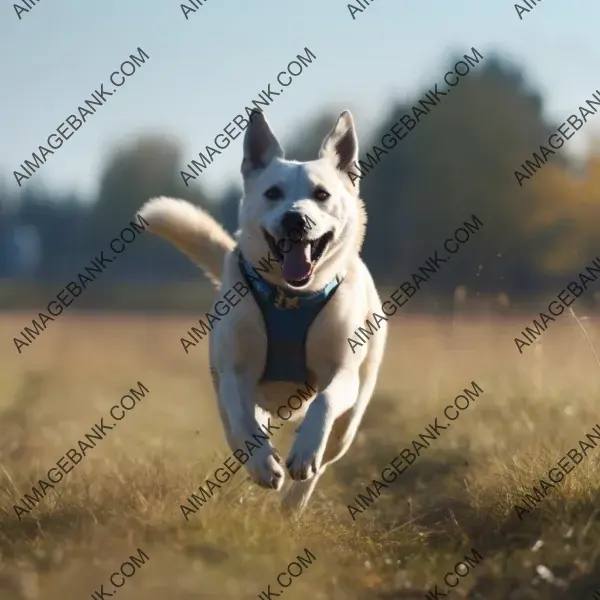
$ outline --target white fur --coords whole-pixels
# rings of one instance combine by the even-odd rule
[[[309,216],[316,223],[306,236],[314,241],[328,231],[333,231],[333,240],[316,266],[309,282],[301,290],[320,290],[338,273],[347,273],[344,281],[310,327],[307,339],[307,364],[310,375],[309,382],[318,393],[291,417],[303,418],[286,462],[293,484],[284,498],[284,507],[298,512],[305,506],[325,468],[343,456],[353,440],[373,392],[384,351],[387,332],[385,321],[371,339],[353,353],[347,340],[381,305],[372,277],[359,255],[365,220],[362,203],[346,172],[358,157],[358,146],[352,116],[345,110],[323,144],[319,159],[305,163],[286,160],[262,113],[253,117],[245,135],[242,167],[244,194],[240,208],[240,228],[236,235],[239,246],[247,260],[256,265],[270,252],[263,229],[277,240],[283,237],[280,220],[286,211],[292,209]],[[232,450],[244,447],[271,415],[275,424],[280,422],[276,412],[299,387],[304,388],[306,382],[260,382],[265,360],[267,339],[261,312],[249,293],[223,320],[215,324],[209,342],[211,371],[225,433]],[[157,198],[148,202],[139,212],[150,224],[150,230],[170,241],[221,283],[217,301],[242,278],[233,249],[236,243],[208,214],[186,202],[167,198]],[[261,486],[282,489],[285,469],[275,449],[267,442],[246,464],[252,479]],[[284,279],[280,268],[276,267],[264,277],[290,294],[294,289]],[[284,198],[276,201],[266,199],[262,194],[273,185],[279,185],[285,192]],[[332,196],[324,202],[311,199],[316,184],[323,186]]]
[[[163,197],[158,197],[147,202],[139,213],[150,225],[149,229],[154,233],[167,239],[195,262],[199,263],[213,280],[217,282],[221,279],[224,253],[232,251],[236,244],[229,234],[209,215],[186,201]]]

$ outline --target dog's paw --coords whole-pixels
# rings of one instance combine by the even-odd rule
[[[284,484],[285,474],[282,465],[282,460],[277,451],[273,450],[270,452],[262,452],[254,454],[246,463],[246,467],[252,480],[258,485],[264,488],[271,489],[280,490]]]
[[[311,436],[299,434],[295,440],[289,455],[286,461],[286,465],[291,478],[296,481],[304,481],[313,477],[320,468],[323,456],[320,440],[311,438]]]

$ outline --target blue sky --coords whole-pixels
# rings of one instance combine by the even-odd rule
[[[95,3],[70,0],[42,0],[19,20],[10,2],[0,5],[0,78],[3,90],[0,117],[0,176],[10,188],[18,188],[12,173],[128,56],[141,46],[151,59],[72,136],[24,186],[42,184],[54,188],[94,195],[103,160],[110,148],[143,132],[163,132],[180,140],[186,164],[307,45],[318,58],[265,112],[277,135],[284,140],[322,109],[353,111],[362,140],[389,110],[393,99],[411,96],[420,86],[429,87],[443,76],[449,52],[468,53],[474,45],[485,57],[497,50],[524,68],[531,84],[544,95],[546,115],[560,123],[600,86],[598,35],[600,3],[584,0],[543,0],[520,21],[512,3],[501,0],[412,0],[376,0],[353,20],[345,3],[334,0],[209,0],[186,20],[176,0],[104,0]],[[237,138],[197,180],[213,192],[238,177],[242,137]],[[600,132],[600,117],[596,116],[569,143],[569,151],[584,151],[591,132]]]

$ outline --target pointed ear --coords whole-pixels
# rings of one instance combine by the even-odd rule
[[[262,112],[253,110],[253,114],[249,118],[249,124],[244,137],[243,156],[241,171],[244,178],[246,178],[255,170],[264,169],[275,157],[283,158],[284,153],[279,143],[270,128]]]
[[[332,161],[338,170],[345,172],[357,162],[358,156],[358,140],[356,134],[353,118],[350,112],[346,110],[342,112],[333,128],[324,140],[319,155],[322,158],[327,158]]]

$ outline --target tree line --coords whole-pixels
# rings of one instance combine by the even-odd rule
[[[544,143],[560,123],[550,122],[544,115],[544,101],[517,66],[496,55],[465,77],[453,93],[419,120],[419,125],[376,164],[361,183],[361,195],[368,209],[368,224],[363,256],[379,284],[398,285],[453,233],[454,229],[475,214],[486,224],[483,232],[428,284],[429,293],[448,299],[459,284],[476,294],[506,294],[515,301],[544,293],[556,293],[557,288],[600,253],[597,241],[600,219],[600,146],[595,142],[582,164],[571,164],[565,151],[558,151],[526,181],[519,183],[514,172]],[[233,232],[237,225],[237,211],[241,192],[239,175],[217,196],[209,196],[200,182],[186,187],[179,176],[184,160],[178,144],[167,136],[143,136],[125,146],[113,149],[102,170],[97,196],[91,204],[76,195],[50,191],[31,181],[20,191],[7,176],[0,188],[0,277],[16,282],[60,284],[73,275],[120,231],[148,198],[162,194],[186,199],[206,209]],[[169,245],[147,235],[144,240],[131,245],[104,277],[110,283],[162,283],[201,280],[199,270]],[[308,160],[316,157],[321,141],[337,119],[337,113],[320,114],[285,146],[287,159]],[[361,158],[422,98],[426,90],[415,90],[411,96],[390,106],[374,131],[363,131],[358,123]]]

